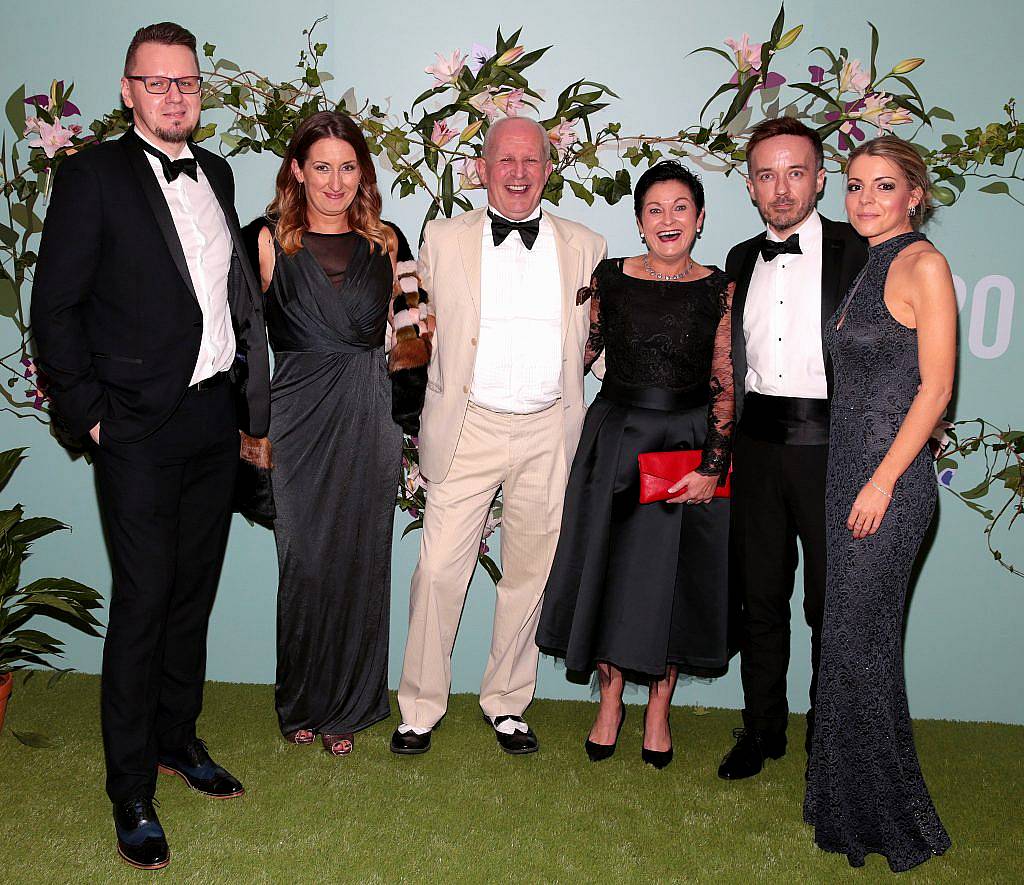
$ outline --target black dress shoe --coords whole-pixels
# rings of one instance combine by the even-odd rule
[[[730,780],[744,779],[758,774],[762,769],[766,759],[779,759],[786,753],[786,736],[771,736],[755,730],[739,728],[733,730],[733,735],[737,740],[736,744],[723,760],[718,769],[718,776],[723,779]]]
[[[431,749],[431,732],[429,731],[424,734],[418,734],[412,731],[403,733],[397,728],[392,735],[390,743],[390,748],[393,753],[404,755],[416,755],[425,753]]]
[[[484,713],[484,719],[494,730],[497,741],[503,751],[512,755],[523,755],[536,752],[539,748],[539,742],[535,734],[520,716],[508,715],[497,716],[493,720]],[[526,725],[526,731],[517,730],[511,733],[506,733],[498,730],[499,726],[506,721],[510,721]]]
[[[140,797],[113,804],[113,814],[117,839],[118,854],[130,865],[139,869],[152,870],[166,867],[170,861],[170,854],[165,835],[156,813],[152,799]]]
[[[182,748],[173,752],[162,752],[159,757],[159,772],[178,776],[191,788],[211,798],[223,799],[238,797],[244,794],[244,788],[241,783],[221,766],[212,760],[207,750],[205,742],[196,738]]]
[[[668,750],[662,751],[654,750],[641,746],[641,756],[643,763],[650,765],[659,770],[663,769],[671,763],[674,753],[674,749],[671,745]],[[644,730],[646,733],[646,720],[647,710],[645,707],[644,716]],[[671,729],[669,724],[669,733],[671,739]]]
[[[591,762],[596,762],[605,760],[609,758],[614,754],[617,744],[618,739],[626,717],[626,707],[620,700],[620,718],[616,733],[615,741],[610,745],[600,744],[592,741],[588,738],[585,742],[585,750]]]

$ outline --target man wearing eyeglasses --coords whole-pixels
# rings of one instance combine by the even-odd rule
[[[212,759],[196,733],[205,676],[207,626],[227,540],[239,450],[239,427],[256,437],[266,434],[269,413],[268,356],[258,285],[246,260],[233,202],[233,180],[227,162],[189,141],[200,117],[201,85],[194,35],[174,23],[161,23],[138,30],[127,52],[120,93],[135,122],[123,138],[90,147],[65,160],[58,169],[43,234],[32,299],[32,321],[38,353],[58,415],[73,435],[92,438],[97,487],[108,543],[113,581],[103,659],[101,705],[108,796],[112,799],[118,852],[132,866],[153,870],[169,863],[168,844],[153,806],[158,768],[209,797],[228,798],[243,795],[242,784]]]

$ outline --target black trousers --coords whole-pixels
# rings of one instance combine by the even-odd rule
[[[204,391],[189,388],[174,415],[154,433],[138,443],[120,443],[102,438],[95,454],[96,481],[112,567],[113,583],[103,657],[101,692],[101,717],[107,773],[106,790],[112,801],[154,795],[159,752],[180,748],[194,738],[196,721],[200,713],[205,675],[207,628],[228,537],[239,441],[229,384],[223,383]]]
[[[803,554],[804,588],[804,615],[812,633],[811,652],[812,673],[808,719],[808,744],[812,728],[826,579],[825,498],[827,446],[785,444],[758,440],[744,433],[741,424],[734,442],[730,543],[735,592],[739,594],[742,605],[740,637],[741,671],[745,707],[743,713],[745,727],[783,738],[788,724],[787,676],[790,654],[790,607],[798,558],[797,539]]]

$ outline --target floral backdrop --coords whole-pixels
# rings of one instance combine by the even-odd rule
[[[473,208],[467,193],[481,186],[473,166],[488,126],[499,117],[531,114],[547,129],[554,168],[543,197],[555,206],[565,198],[613,204],[630,194],[634,172],[667,156],[683,158],[714,174],[742,174],[749,131],[762,119],[785,114],[802,120],[822,134],[829,170],[842,172],[849,149],[879,133],[895,133],[916,147],[934,176],[933,200],[949,208],[969,188],[1024,206],[1024,134],[1012,97],[986,121],[936,137],[936,123],[957,124],[951,112],[924,99],[911,76],[927,59],[881,51],[880,34],[869,22],[862,52],[816,46],[798,53],[803,24],[788,27],[781,9],[769,33],[758,41],[748,34],[724,37],[721,44],[692,50],[720,56],[723,78],[690,126],[666,134],[626,133],[611,119],[618,96],[609,86],[583,77],[556,92],[530,83],[528,70],[553,47],[527,48],[520,29],[505,37],[499,29],[492,44],[438,52],[420,72],[411,67],[409,76],[422,76],[425,88],[408,109],[398,111],[334,88],[334,77],[320,65],[328,47],[316,37],[322,18],[304,31],[294,79],[279,80],[218,55],[215,44],[202,46],[205,122],[193,136],[228,155],[269,152],[281,157],[298,121],[313,112],[335,108],[358,120],[378,161],[395,174],[392,189],[400,198],[415,198],[425,205],[423,221]],[[0,357],[0,409],[24,419],[49,423],[49,403],[33,358],[27,307],[39,233],[54,171],[66,156],[124,132],[131,123],[123,108],[112,109],[89,122],[72,99],[75,84],[54,79],[45,92],[19,85],[6,101],[6,115],[15,136],[0,140],[3,199],[0,211],[0,314],[14,324],[16,348]],[[984,540],[996,562],[1018,577],[1023,571],[1005,558],[996,537],[1005,538],[1024,511],[1024,433],[998,416],[946,424],[935,433],[939,482],[980,517]],[[426,491],[419,477],[416,440],[406,439],[397,505],[410,517],[405,533],[420,528]],[[502,518],[500,497],[495,500],[480,548],[480,562],[495,581],[501,575],[489,553],[488,539]],[[972,486],[961,489],[955,478],[965,463],[971,466]]]

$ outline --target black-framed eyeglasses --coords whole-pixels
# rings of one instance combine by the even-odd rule
[[[151,94],[165,94],[170,90],[171,84],[176,84],[180,93],[184,95],[199,93],[203,80],[202,76],[189,76],[174,78],[140,75],[125,75],[126,79],[142,82],[146,91]]]

